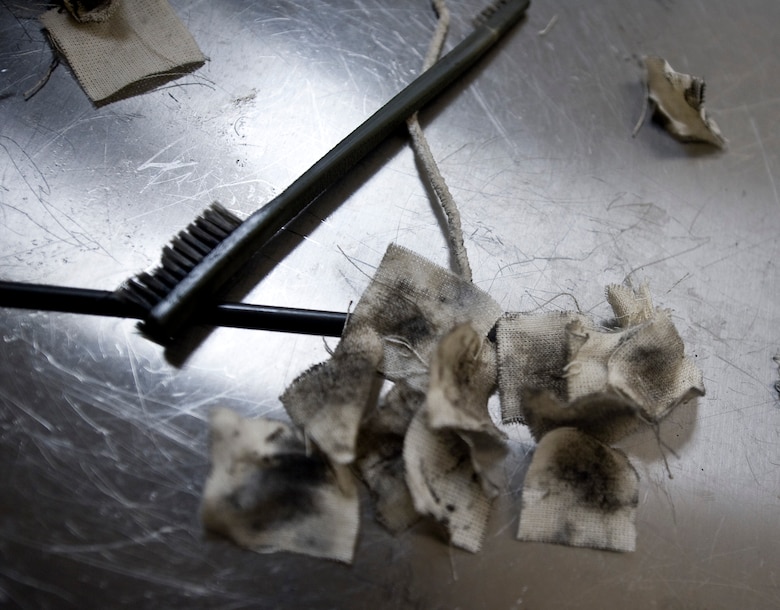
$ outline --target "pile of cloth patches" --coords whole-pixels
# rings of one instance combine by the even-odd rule
[[[391,245],[349,320],[332,358],[303,372],[280,397],[292,423],[259,418],[245,419],[229,409],[215,409],[211,419],[211,471],[204,487],[201,515],[205,527],[257,552],[290,551],[351,563],[360,524],[358,477],[369,488],[377,520],[393,532],[402,532],[423,517],[441,524],[451,545],[476,553],[481,548],[493,499],[503,490],[507,437],[489,416],[488,398],[498,390],[502,423],[525,423],[537,444],[524,481],[517,539],[632,552],[636,539],[635,516],[638,499],[638,474],[624,453],[610,446],[643,424],[657,424],[676,406],[704,392],[702,374],[688,357],[668,312],[653,306],[647,287],[608,286],[606,295],[615,315],[614,327],[604,328],[577,312],[504,313],[496,302],[472,283],[399,246]]]

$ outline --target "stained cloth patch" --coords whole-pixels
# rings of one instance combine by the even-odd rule
[[[486,336],[502,313],[500,306],[486,293],[470,282],[404,248],[393,244],[388,249],[370,285],[362,297],[353,317],[354,322],[366,321],[383,338],[385,345],[383,373],[391,381],[402,380],[423,391],[427,391],[427,365],[432,353],[442,336],[459,324],[469,323],[480,337]]]
[[[428,424],[426,411],[420,410],[412,421],[405,438],[404,455],[406,478],[417,512],[432,518],[447,530],[452,545],[473,552],[480,550],[485,534],[491,503],[475,473],[470,457],[470,448],[455,432],[432,430]]]
[[[427,392],[428,361],[440,338],[459,323],[469,322],[478,334],[485,337],[501,313],[501,309],[493,299],[469,282],[402,247],[390,244],[369,286],[346,324],[342,338],[331,359],[308,370],[293,382],[280,398],[294,422],[304,427],[307,435],[334,460],[340,463],[349,463],[354,460],[359,426],[367,407],[376,403],[376,370],[393,381],[404,381],[412,388]],[[414,377],[407,374],[411,363],[415,371]]]
[[[503,484],[503,459],[506,453],[505,435],[495,427],[488,413],[487,402],[496,385],[496,368],[494,348],[468,324],[460,324],[441,339],[431,358],[429,387],[423,404],[414,418],[405,438],[404,455],[407,482],[416,510],[433,518],[446,529],[453,545],[474,552],[480,550],[487,524],[491,499],[497,495]]]
[[[624,454],[573,428],[558,428],[544,436],[537,445],[524,484],[518,536],[519,540],[555,543],[618,551],[634,551],[636,538],[635,515],[638,502],[638,474]]]
[[[432,356],[429,386],[424,406],[429,426],[434,430],[454,432],[467,444],[473,468],[482,484],[484,492],[491,498],[496,497],[505,484],[502,460],[507,452],[506,435],[496,427],[489,415],[487,403],[496,386],[497,370],[495,349],[492,343],[475,331],[470,324],[460,324],[443,337]]]
[[[696,396],[704,396],[703,374],[689,357],[684,356],[684,344],[666,311],[658,311],[654,318],[641,326],[610,355],[608,366],[608,384],[639,407],[648,420],[660,421],[676,406]]]
[[[244,419],[230,409],[216,409],[211,416],[211,471],[205,485],[200,516],[207,529],[225,535],[239,545],[258,552],[290,551],[350,563],[352,559],[359,525],[358,493],[351,473],[344,467],[332,464],[318,451],[308,451],[301,435],[287,423],[262,419]]]
[[[548,389],[564,402],[568,400],[567,381],[564,372],[569,361],[568,328],[573,321],[587,322],[586,317],[574,312],[555,312],[538,314],[506,313],[497,324],[497,338],[499,373],[499,387],[502,421],[506,423],[524,423],[522,394],[525,389]]]
[[[92,101],[98,106],[146,92],[201,67],[205,62],[205,58],[190,33],[174,12],[166,0],[113,0],[107,17],[101,21],[78,22],[71,13],[54,9],[43,14],[40,19],[57,49],[64,55],[81,85]]]
[[[602,329],[580,314],[569,312],[536,315],[528,314],[504,314],[497,326],[497,341],[499,360],[499,388],[503,421],[526,423],[526,408],[522,399],[528,392],[547,391],[562,405],[577,403],[579,412],[575,419],[581,420],[587,405],[596,405],[599,411],[593,415],[598,420],[613,408],[609,404],[622,402],[636,409],[645,421],[658,422],[677,405],[704,393],[702,373],[684,353],[684,344],[672,322],[669,312],[654,307],[646,285],[635,291],[628,287],[614,285],[607,288],[607,300],[612,305],[618,324],[618,330]],[[625,431],[627,420],[622,417],[615,430]],[[604,439],[614,438],[609,430],[605,430]],[[545,426],[552,424],[549,417]]]
[[[362,423],[358,440],[356,467],[361,478],[368,488],[372,497],[376,519],[393,533],[402,532],[419,520],[420,516],[415,509],[406,481],[403,454],[404,439],[410,422],[425,400],[425,394],[409,388],[402,383],[394,385],[375,408],[369,412]]]
[[[281,396],[281,401],[291,418],[316,445],[334,461],[341,464],[349,464],[354,461],[359,427],[367,408],[375,403],[382,381],[377,373],[382,357],[382,345],[376,334],[369,330],[365,332],[355,332],[344,336],[330,359],[311,368],[296,378]]]
[[[563,403],[550,390],[536,390],[528,389],[523,392],[524,417],[533,437],[537,442],[549,432],[557,428],[572,427],[584,432],[605,443],[614,443],[639,428],[641,421],[637,407],[618,396],[606,392],[590,394],[567,404]]]

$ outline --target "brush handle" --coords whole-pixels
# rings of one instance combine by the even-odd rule
[[[211,251],[150,311],[143,324],[144,331],[161,342],[166,342],[189,323],[200,303],[209,303],[249,259],[310,204],[327,188],[343,176],[366,155],[394,132],[410,116],[424,106],[461,75],[493,46],[524,14],[530,0],[511,0],[504,3],[481,25],[432,67],[416,79],[344,139],[277,197],[255,212]]]
[[[113,292],[107,291],[5,281],[0,281],[0,307],[29,309],[125,318],[143,319],[147,312],[142,306],[119,299]],[[221,303],[200,312],[194,321],[209,325],[336,337],[340,336],[346,321],[346,313],[234,303]]]

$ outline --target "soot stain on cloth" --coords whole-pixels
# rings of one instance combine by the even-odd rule
[[[619,551],[633,551],[636,543],[635,515],[638,502],[638,474],[624,454],[573,428],[558,428],[543,437],[537,446],[524,483],[518,537],[522,540],[555,543]]]
[[[376,519],[389,530],[394,533],[402,532],[419,520],[419,514],[415,511],[406,481],[403,454],[404,437],[414,414],[424,400],[425,396],[400,383],[394,385],[377,406],[367,413],[361,425],[357,448],[356,470],[368,488],[373,503]]]
[[[668,386],[673,376],[674,371],[668,364],[669,359],[668,350],[656,345],[646,346],[641,345],[630,351],[627,360],[632,366],[638,377],[646,379],[653,379],[655,383],[661,386]]]
[[[571,486],[577,493],[582,503],[607,513],[613,513],[624,506],[627,499],[618,482],[623,470],[623,464],[615,456],[615,451],[588,436],[583,435],[579,443],[559,446],[555,452],[550,467],[553,476]],[[630,506],[637,506],[639,496],[635,495],[629,499]]]
[[[318,487],[327,482],[327,465],[320,457],[298,454],[277,454],[261,462],[261,468],[255,470],[245,479],[244,484],[226,498],[237,511],[241,511],[254,529],[265,529],[281,522],[290,522],[303,518],[310,513],[318,510]]]
[[[291,418],[331,460],[343,464],[351,463],[355,457],[355,450],[360,424],[366,410],[375,401],[381,382],[378,371],[383,355],[381,343],[375,333],[369,330],[343,337],[331,359],[313,366],[296,378],[281,396],[281,401]]]
[[[347,562],[351,562],[359,523],[358,494],[351,474],[343,467],[328,461],[327,456],[306,444],[300,432],[287,423],[259,418],[246,420],[230,409],[217,409],[211,415],[211,470],[204,489],[201,510],[202,523],[209,530],[226,536],[239,545],[259,552],[290,551]]]
[[[374,325],[377,332],[382,336],[399,337],[414,345],[422,342],[431,336],[434,330],[423,311],[417,303],[406,295],[404,290],[399,289],[397,299],[388,299],[383,303],[381,315],[374,318]]]
[[[554,393],[556,397],[564,402],[568,401],[568,383],[563,371],[570,360],[570,349],[568,343],[568,327],[574,322],[588,322],[584,316],[571,312],[556,312],[536,315],[521,313],[506,313],[499,321],[497,327],[497,338],[499,371],[498,376],[502,419],[503,423],[524,423],[522,393],[528,389],[545,389]]]
[[[685,346],[671,319],[669,311],[658,310],[653,318],[628,332],[626,340],[608,357],[608,385],[637,406],[645,419],[656,422],[661,420],[676,406],[697,396],[703,396],[705,392],[702,373],[691,359],[685,355]]]

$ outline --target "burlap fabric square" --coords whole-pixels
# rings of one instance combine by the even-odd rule
[[[65,58],[88,96],[98,106],[146,92],[197,69],[205,63],[205,58],[194,39],[166,0],[114,0],[110,17],[100,22],[79,22],[69,13],[55,8],[43,14],[40,19],[56,48]]]

